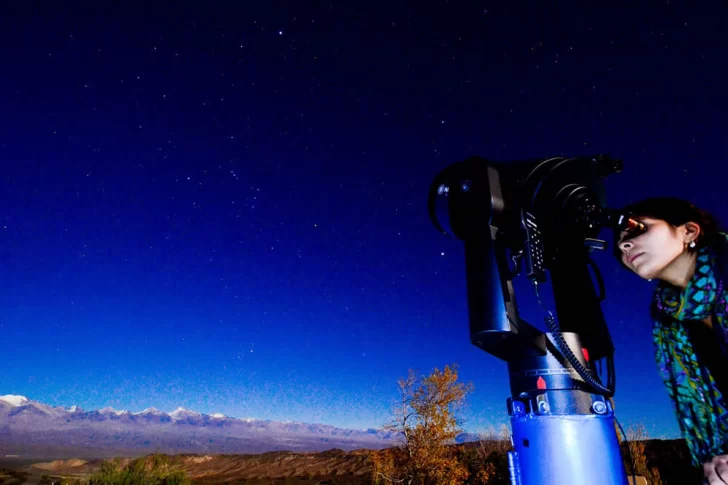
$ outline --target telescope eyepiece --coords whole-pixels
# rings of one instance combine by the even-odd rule
[[[616,229],[619,233],[626,232],[626,238],[631,238],[639,236],[647,231],[647,226],[643,223],[638,220],[634,217],[630,215],[622,215],[619,220]]]

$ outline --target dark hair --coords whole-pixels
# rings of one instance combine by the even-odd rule
[[[698,208],[687,200],[671,197],[652,197],[629,205],[623,208],[621,212],[636,217],[646,217],[663,220],[675,228],[688,222],[694,222],[700,226],[701,232],[696,241],[696,245],[692,252],[705,245],[710,245],[720,237],[721,230],[716,219],[711,213]],[[615,230],[613,244],[613,254],[623,266],[622,259],[622,252],[619,247],[620,232]]]

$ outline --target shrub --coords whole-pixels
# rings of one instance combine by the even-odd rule
[[[82,485],[191,485],[191,481],[185,472],[181,470],[176,470],[171,467],[167,456],[154,454],[146,457],[137,458],[123,467],[119,460],[103,462],[100,470],[87,478],[76,483]]]

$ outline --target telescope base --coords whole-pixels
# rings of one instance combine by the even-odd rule
[[[512,485],[560,485],[571,484],[608,485],[629,485],[615,431],[613,414],[604,415],[552,415],[548,416],[532,415],[511,417],[514,451],[509,453],[509,464]]]

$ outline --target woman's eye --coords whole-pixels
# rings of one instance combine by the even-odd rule
[[[620,244],[626,241],[630,240],[643,234],[648,231],[647,230],[646,226],[644,230],[626,230],[623,234],[620,240]]]
[[[628,229],[626,232],[626,237],[631,239],[632,238],[639,236],[647,232],[648,230],[648,226],[644,225],[640,226],[642,227],[637,227]]]

